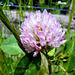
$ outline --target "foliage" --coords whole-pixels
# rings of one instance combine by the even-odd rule
[[[14,75],[32,75],[30,74],[34,75],[37,75],[40,68],[41,62],[41,58],[39,53],[38,57],[35,57],[35,59],[31,53],[29,54],[30,58],[29,58],[26,56],[23,57],[18,64],[15,71]]]
[[[11,55],[14,55],[19,54],[24,52],[19,48],[19,47],[15,38],[16,37],[11,37],[7,39],[1,44],[1,49],[5,52]]]

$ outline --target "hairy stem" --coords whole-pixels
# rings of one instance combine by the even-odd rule
[[[23,51],[27,54],[29,53],[26,51],[25,50],[23,47],[23,44],[22,44],[18,33],[14,26],[10,24],[9,20],[7,18],[3,12],[1,6],[0,9],[0,19],[5,25],[13,34],[17,40],[18,44]]]

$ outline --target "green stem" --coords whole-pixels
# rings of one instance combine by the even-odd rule
[[[65,73],[66,71],[60,64],[59,66]]]
[[[23,51],[27,54],[29,53],[26,51],[25,50],[23,47],[23,44],[22,44],[18,33],[14,26],[10,24],[9,20],[7,18],[3,12],[1,6],[0,9],[0,19],[5,25],[13,34],[17,40],[18,44]]]
[[[67,31],[66,36],[66,38],[67,40],[70,33],[70,27],[73,16],[75,9],[75,0],[72,0],[72,8],[71,13],[69,17],[69,21]]]
[[[48,62],[49,74],[53,73],[52,72],[51,65],[51,63],[49,63],[49,60]]]
[[[59,66],[61,69],[62,70],[67,74],[65,75],[69,75],[69,74],[60,64]]]

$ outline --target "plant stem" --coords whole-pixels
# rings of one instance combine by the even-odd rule
[[[66,71],[60,64],[59,66],[65,73]]]
[[[48,66],[49,70],[49,74],[53,73],[52,72],[51,67],[51,63],[49,63]]]
[[[73,16],[75,9],[75,0],[72,0],[72,8],[71,13],[69,17],[69,21],[67,29],[66,38],[67,40],[70,33],[70,27]]]
[[[21,42],[19,35],[16,29],[13,25],[11,25],[9,21],[3,12],[1,6],[0,9],[0,19],[5,25],[13,34],[15,37],[18,43],[18,44],[23,51],[27,54],[29,53],[26,51],[25,52],[25,48],[24,48],[22,43]]]
[[[69,74],[60,64],[59,66],[61,69],[62,70],[67,74],[65,75],[69,75]]]

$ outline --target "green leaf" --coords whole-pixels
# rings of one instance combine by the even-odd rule
[[[6,39],[1,45],[1,49],[6,53],[11,54],[9,55],[14,55],[18,54],[23,53],[23,52],[18,45],[16,40],[14,36],[11,37]]]
[[[49,57],[50,56],[53,56],[55,52],[55,48],[52,49],[52,50],[48,52]]]
[[[74,69],[75,69],[75,42],[73,42],[73,47],[72,45],[71,53],[69,57],[68,62],[66,68],[69,72],[70,71]]]
[[[72,42],[73,44],[72,39],[69,39],[66,43],[65,47],[63,51],[63,53],[66,53],[71,54],[72,48]]]
[[[72,38],[67,41],[64,49],[64,53],[68,54],[66,53],[70,54],[69,55],[68,61],[64,63],[64,68],[69,71],[73,71],[71,70],[75,69],[75,34],[74,36],[75,32],[75,31],[73,31],[72,36]]]
[[[15,71],[14,75],[37,75],[40,68],[41,62],[41,57],[39,53],[37,57],[32,57],[34,56],[29,53],[29,58],[26,56],[23,57],[18,64]]]

